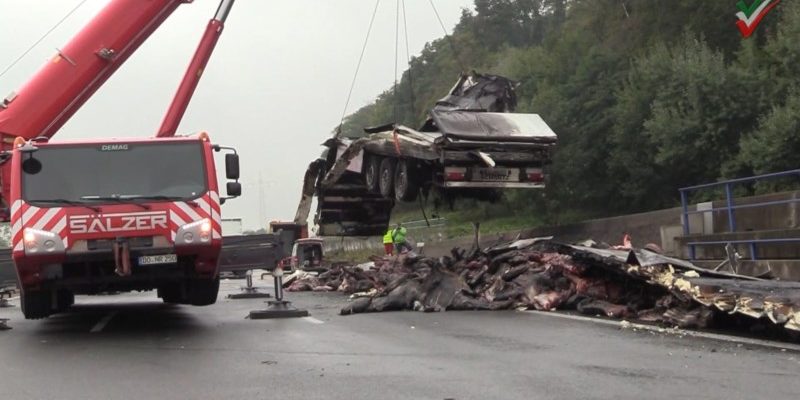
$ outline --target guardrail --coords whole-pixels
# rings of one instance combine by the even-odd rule
[[[689,236],[691,231],[689,216],[693,214],[700,214],[712,212],[723,211],[727,212],[729,233],[736,232],[737,227],[736,222],[735,209],[757,208],[778,205],[798,203],[800,199],[793,199],[734,205],[733,186],[742,184],[779,178],[792,177],[800,178],[800,169],[781,172],[761,175],[681,188],[680,192],[682,205],[682,220],[684,236]],[[758,260],[758,244],[800,242],[800,238],[786,238],[782,239],[759,239],[724,241],[695,241],[687,243],[689,250],[689,259],[696,260],[696,246],[724,245],[729,243],[734,244],[745,244],[749,246],[751,259]],[[688,197],[691,192],[723,187],[725,191],[726,203],[724,207],[713,207],[703,210],[689,210]]]
[[[447,220],[444,218],[433,218],[435,219],[421,220],[406,222],[404,222],[401,224],[409,230],[417,229],[421,229],[431,227],[441,227],[447,225]]]

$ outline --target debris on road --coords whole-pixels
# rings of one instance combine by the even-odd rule
[[[0,331],[6,330],[10,330],[12,328],[8,326],[7,323],[10,320],[6,319],[0,318]]]
[[[13,305],[8,301],[17,294],[16,287],[5,287],[0,286],[0,308],[4,308],[13,307]]]
[[[545,240],[521,240],[466,254],[462,249],[453,249],[451,256],[435,259],[422,257],[390,258],[372,257],[373,268],[365,270],[354,267],[338,266],[316,276],[300,272],[286,279],[287,291],[337,291],[351,296],[352,301],[340,311],[344,314],[405,310],[425,311],[530,309],[543,311],[558,310],[576,310],[582,314],[603,316],[633,322],[654,323],[682,328],[705,328],[727,323],[743,324],[742,316],[750,329],[773,329],[800,332],[800,283],[767,280],[704,269],[682,260],[663,256],[648,250],[618,250],[558,244]]]

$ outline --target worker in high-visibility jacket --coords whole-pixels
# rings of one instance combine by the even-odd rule
[[[393,255],[394,245],[392,235],[392,231],[394,231],[390,228],[389,228],[386,233],[383,237],[383,243],[386,256],[387,255]]]
[[[408,243],[406,239],[407,233],[407,229],[401,225],[403,224],[398,223],[395,228],[391,232],[392,240],[394,244],[396,251],[400,254],[407,250],[409,251],[413,249]]]

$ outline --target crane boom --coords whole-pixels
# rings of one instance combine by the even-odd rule
[[[192,0],[111,0],[97,15],[52,58],[14,95],[9,96],[0,108],[0,132],[4,144],[11,144],[16,136],[30,139],[42,136],[51,137],[94,93],[162,23],[182,3],[188,3]]]
[[[224,27],[225,22],[235,0],[221,0],[220,4],[215,15],[209,22],[196,51],[185,73],[182,81],[165,116],[157,135],[159,137],[169,137],[174,136],[202,75]]]
[[[39,137],[52,137],[74,114],[172,13],[183,3],[190,3],[194,0],[110,0],[108,4],[61,49],[26,83],[19,90],[0,101],[0,151],[9,151],[17,138],[32,139]],[[221,33],[225,21],[235,0],[222,0],[217,12],[210,22],[159,131],[159,136],[173,136]],[[11,192],[11,172],[8,164],[0,167],[0,204],[0,220],[9,220],[8,200]]]

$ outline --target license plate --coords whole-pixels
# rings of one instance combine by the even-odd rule
[[[177,263],[177,256],[174,254],[169,254],[165,255],[159,255],[143,256],[139,257],[139,265],[169,264],[173,263]]]
[[[473,170],[473,181],[511,182],[519,182],[519,169],[499,168],[478,168]]]

